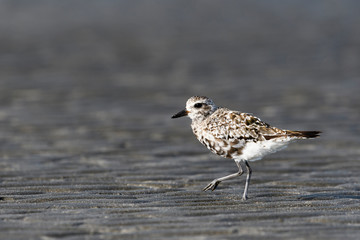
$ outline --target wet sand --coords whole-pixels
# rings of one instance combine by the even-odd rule
[[[282,1],[271,2],[251,1],[240,2],[134,1],[75,1],[70,4],[53,1],[12,2],[4,1],[0,3],[1,18],[0,63],[0,239],[291,239],[358,239],[360,232],[360,162],[359,137],[360,97],[359,18],[357,1],[336,2]],[[235,162],[214,155],[198,142],[191,132],[189,119],[170,119],[173,114],[184,108],[186,99],[193,95],[207,95],[219,105],[254,114],[273,126],[295,130],[319,130],[323,132],[320,138],[294,143],[286,149],[251,164],[253,173],[248,202],[241,201],[245,177],[221,183],[214,192],[203,192],[202,188],[215,178],[236,172]]]

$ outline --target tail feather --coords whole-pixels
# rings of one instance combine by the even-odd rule
[[[321,131],[287,131],[287,134],[290,136],[302,138],[315,138],[320,136]]]

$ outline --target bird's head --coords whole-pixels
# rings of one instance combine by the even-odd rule
[[[178,118],[184,116],[188,116],[193,120],[203,120],[214,112],[217,108],[213,101],[207,97],[203,96],[194,96],[190,98],[189,98],[186,103],[186,108],[178,113],[172,116],[172,118]]]

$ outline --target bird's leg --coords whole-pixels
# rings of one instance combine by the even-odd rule
[[[247,198],[247,194],[249,185],[252,172],[252,170],[248,162],[249,161],[244,160],[246,161],[244,161],[247,169],[247,176],[246,180],[245,187],[243,195],[242,200],[246,200]]]
[[[243,174],[243,171],[241,166],[239,162],[235,161],[239,169],[239,171],[233,174],[228,175],[220,178],[215,179],[204,188],[203,191],[206,191],[211,189],[213,191],[215,190],[219,183],[225,180],[227,180],[235,177],[240,176]]]

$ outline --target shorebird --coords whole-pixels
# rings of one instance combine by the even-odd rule
[[[220,178],[216,178],[203,189],[205,191],[210,190],[214,191],[222,181],[234,178],[240,176],[244,173],[241,164],[244,163],[247,170],[247,175],[242,199],[246,201],[252,170],[248,162],[262,159],[266,155],[281,150],[294,140],[314,138],[318,137],[321,131],[297,131],[285,130],[271,126],[251,114],[231,110],[221,107],[217,107],[210,98],[203,96],[193,96],[187,100],[185,109],[172,116],[172,118],[177,118],[187,116],[192,120],[191,127],[198,140],[212,152],[220,156],[233,159],[238,167],[238,172]]]

